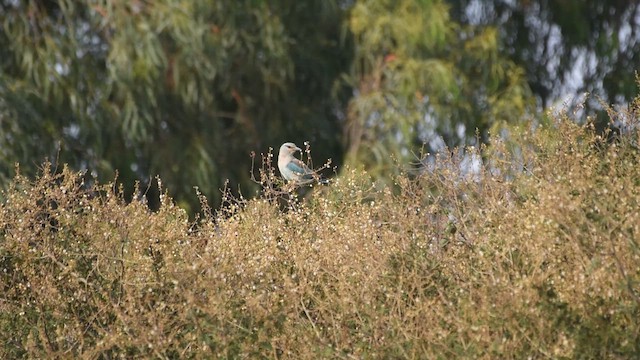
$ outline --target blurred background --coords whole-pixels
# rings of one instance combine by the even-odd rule
[[[637,92],[635,71],[640,67],[639,1],[621,0],[307,0],[171,0],[143,1],[85,0],[54,1],[0,0],[0,187],[5,187],[15,174],[15,162],[23,174],[34,175],[45,160],[86,171],[101,182],[120,181],[130,194],[137,179],[148,192],[152,208],[157,197],[156,174],[177,202],[191,213],[200,210],[194,187],[198,187],[215,207],[227,178],[231,188],[251,197],[259,187],[251,179],[251,153],[267,153],[285,141],[310,142],[316,166],[329,157],[339,170],[345,164],[366,169],[373,177],[384,182],[400,170],[399,164],[415,162],[421,151],[435,153],[448,146],[479,145],[506,125],[526,121],[543,121],[548,107],[570,107],[585,102],[581,115],[592,115],[600,127],[606,126],[602,103],[625,105]]]

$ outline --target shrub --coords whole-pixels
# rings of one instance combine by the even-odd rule
[[[495,139],[491,147],[476,152],[487,164],[476,174],[464,175],[459,157],[438,156],[436,165],[413,176],[398,176],[393,188],[376,185],[361,171],[345,169],[330,187],[317,188],[305,200],[277,184],[268,168],[263,173],[264,192],[253,200],[225,198],[225,207],[211,212],[203,198],[204,217],[194,222],[164,193],[159,211],[151,213],[140,196],[128,204],[114,184],[100,185],[68,168],[53,172],[47,163],[34,181],[18,175],[5,193],[0,213],[0,274],[2,290],[0,305],[0,357],[165,358],[241,357],[308,358],[563,358],[628,358],[640,356],[640,211],[639,132],[632,127],[618,135],[600,136],[588,125],[577,125],[564,115],[539,128],[525,126],[510,129],[511,143]]]

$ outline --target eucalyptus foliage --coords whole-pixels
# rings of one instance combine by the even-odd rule
[[[625,103],[632,100],[637,90],[634,73],[640,66],[640,1],[592,0],[517,0],[513,1],[497,0],[489,1],[457,0],[452,2],[452,19],[478,26],[497,26],[500,30],[500,37],[504,44],[504,52],[526,71],[528,82],[543,107],[559,101],[572,101],[572,96],[585,92],[598,95],[607,102]]]
[[[460,145],[473,140],[477,133],[485,141],[491,127],[505,122],[514,122],[533,112],[533,102],[524,71],[500,52],[500,43],[496,27],[463,26],[449,18],[449,7],[445,1],[437,0],[412,1],[362,0],[355,3],[349,21],[349,27],[355,39],[355,59],[352,66],[350,81],[356,92],[350,103],[346,130],[349,147],[349,159],[356,163],[365,163],[378,174],[388,173],[396,166],[388,159],[409,160],[416,146],[425,143],[430,150],[439,150],[445,145]]]
[[[0,37],[1,67],[0,80],[1,172],[6,179],[16,161],[21,163],[23,171],[33,173],[36,164],[46,157],[94,172],[101,178],[112,179],[118,170],[120,180],[129,186],[137,179],[147,181],[158,173],[178,200],[196,203],[193,186],[197,186],[206,194],[216,198],[226,179],[250,192],[250,151],[264,151],[288,138],[311,140],[324,144],[326,157],[339,151],[338,125],[331,117],[330,93],[334,78],[346,68],[348,53],[340,44],[340,25],[343,9],[324,1],[298,3],[294,1],[265,2],[261,1],[84,1],[3,1],[0,10],[3,27]]]

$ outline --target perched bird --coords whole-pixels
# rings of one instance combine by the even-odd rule
[[[303,185],[308,184],[319,178],[318,175],[305,164],[294,156],[297,151],[301,151],[301,149],[291,142],[285,142],[280,148],[278,158],[278,167],[284,179],[299,185]]]

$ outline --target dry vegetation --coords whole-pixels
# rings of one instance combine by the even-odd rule
[[[0,358],[210,358],[488,358],[631,358],[640,356],[640,157],[638,132],[630,127],[621,135],[600,137],[588,126],[579,126],[563,116],[534,131],[527,127],[511,130],[510,143],[496,141],[482,152],[488,166],[476,177],[461,176],[456,158],[438,158],[438,166],[413,179],[399,176],[394,188],[378,187],[359,171],[345,171],[331,186],[318,190],[304,201],[292,200],[282,207],[280,190],[272,186],[269,170],[263,174],[266,186],[261,197],[253,200],[230,199],[220,211],[204,210],[205,216],[194,224],[165,194],[159,212],[150,212],[141,199],[125,204],[119,191],[111,186],[86,185],[83,176],[68,169],[55,173],[45,169],[36,180],[17,176],[0,209],[0,344]],[[639,117],[633,113],[622,116],[627,120]]]

